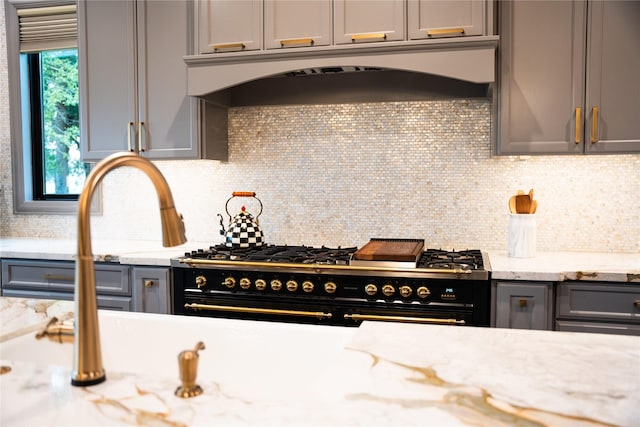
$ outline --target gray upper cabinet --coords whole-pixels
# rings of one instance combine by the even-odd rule
[[[405,0],[334,0],[334,44],[343,44],[400,40],[405,40]]]
[[[640,31],[636,25],[640,20],[640,2],[575,0],[563,2],[551,1],[499,1],[499,32],[501,36],[499,78],[497,153],[502,154],[562,154],[628,152],[640,152],[640,81],[633,72],[640,67]]]
[[[455,1],[443,0],[408,0],[408,39],[424,39],[446,37],[477,36],[486,34],[485,23],[485,14],[486,2],[478,0],[459,0]]]
[[[249,0],[245,1],[229,0],[219,0],[217,1],[202,1],[198,2],[199,11],[197,13],[201,30],[199,33],[200,53],[220,53],[233,51],[258,50],[262,48],[263,18],[263,0]]]
[[[190,52],[188,20],[191,15],[187,2],[177,1],[95,1],[79,2],[79,39],[82,155],[85,161],[100,160],[109,154],[120,151],[134,151],[153,159],[176,158],[197,158],[199,154],[196,122],[197,102],[187,96],[186,79],[187,70],[182,57]]]
[[[331,12],[332,2],[324,0],[288,1],[264,0],[265,49],[274,49],[319,46],[331,45],[331,37],[332,19]]]
[[[589,3],[589,20],[587,74],[585,149],[589,153],[608,152],[640,152],[640,1],[598,1]]]

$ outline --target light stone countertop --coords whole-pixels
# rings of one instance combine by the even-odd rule
[[[404,426],[584,426],[640,426],[640,338],[613,335],[373,322],[364,322],[360,328],[335,328],[334,338],[326,328],[302,324],[295,340],[290,337],[291,330],[265,323],[237,320],[174,316],[178,320],[189,323],[188,331],[204,327],[216,330],[238,324],[245,325],[233,332],[235,338],[225,343],[212,343],[201,355],[198,381],[205,393],[187,400],[176,397],[177,371],[165,370],[156,376],[110,371],[106,382],[92,387],[71,387],[70,380],[71,366],[38,364],[5,359],[0,351],[0,364],[10,370],[0,376],[0,426],[125,426],[148,425],[173,426]],[[327,361],[325,354],[310,354],[295,375],[288,375],[285,362],[277,373],[271,372],[273,359],[286,360],[292,354],[298,354],[319,337],[322,330],[322,339],[336,350]],[[229,353],[217,375],[211,375],[203,365],[216,359],[216,353]],[[241,346],[266,334],[269,338],[269,351],[258,351],[265,342],[257,342],[255,351],[241,351]],[[161,322],[166,316],[113,312],[110,316],[122,316],[123,321],[150,318]],[[146,354],[127,354],[126,357],[150,357]],[[265,376],[256,375],[263,368]]]
[[[582,280],[587,281],[640,282],[640,254],[597,253],[579,252],[538,252],[535,258],[511,258],[503,251],[486,251],[489,258],[492,271],[492,278],[501,280],[548,281]],[[178,247],[164,248],[160,239],[156,241],[124,241],[94,240],[92,246],[95,260],[117,262],[130,265],[170,266],[170,259],[184,255],[187,251],[209,247],[216,242],[190,241]],[[43,239],[13,239],[0,239],[0,258],[14,258],[56,260],[74,260],[77,249],[77,242],[73,240]]]

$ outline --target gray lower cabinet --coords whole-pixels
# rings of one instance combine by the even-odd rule
[[[171,307],[170,280],[169,268],[157,267],[148,267],[132,266],[132,287],[134,307],[134,311],[140,312],[166,314],[170,314],[172,311]]]
[[[637,30],[637,24],[640,20],[640,1],[573,0],[569,1],[498,1],[500,37],[497,112],[498,131],[495,151],[499,154],[538,154],[621,153],[640,152],[640,80],[636,76],[640,66],[640,34]]]
[[[10,297],[40,298],[46,299],[74,300],[75,263],[71,261],[52,261],[3,259],[1,263],[2,269],[2,295]],[[133,309],[129,276],[129,267],[117,264],[109,264],[95,263],[95,270],[98,307],[102,309],[111,309],[129,311]]]
[[[630,335],[640,335],[640,284],[597,282],[562,282],[557,286],[556,305],[557,309],[556,318],[556,329],[562,331],[591,332]]]
[[[98,308],[106,309],[166,314],[171,313],[171,302],[170,269],[166,267],[133,266],[107,263],[96,263],[95,268]],[[17,259],[2,259],[1,264],[2,296],[64,300],[74,300],[75,265],[74,261],[52,261]]]
[[[553,282],[530,282],[498,281],[494,283],[493,291],[495,295],[495,326],[501,328],[548,330],[553,329]]]

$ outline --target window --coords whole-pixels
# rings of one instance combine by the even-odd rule
[[[14,194],[14,211],[21,213],[75,213],[78,205],[72,202],[77,199],[90,168],[88,164],[80,161],[78,62],[76,4],[52,1],[41,7],[29,7],[30,3],[5,1],[5,10],[7,25],[7,49],[9,72]]]

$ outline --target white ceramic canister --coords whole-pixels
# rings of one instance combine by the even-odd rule
[[[536,254],[536,220],[534,214],[510,214],[508,229],[508,256],[520,258],[533,258]]]

